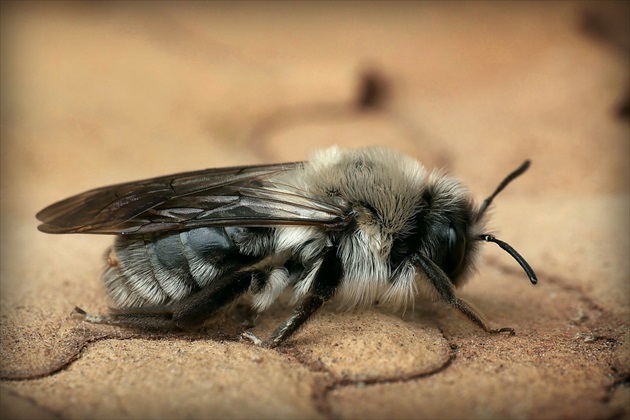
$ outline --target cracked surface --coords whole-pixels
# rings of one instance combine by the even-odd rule
[[[628,51],[609,37],[627,37],[628,23],[613,20],[628,13],[615,6],[586,3],[527,4],[512,3],[407,3],[394,8],[325,4],[305,6],[155,5],[151,10],[119,5],[2,5],[2,88],[0,366],[0,407],[2,418],[252,418],[630,418],[630,333],[629,124],[614,113],[628,86]],[[378,310],[340,312],[330,303],[284,346],[270,351],[237,340],[242,328],[235,314],[218,317],[201,332],[152,334],[83,323],[71,311],[77,305],[93,313],[104,313],[109,303],[99,280],[102,255],[112,237],[43,235],[36,230],[35,212],[54,201],[96,186],[206,167],[305,159],[308,151],[333,144],[351,147],[382,143],[416,156],[429,167],[443,167],[459,177],[482,199],[523,158],[532,158],[532,169],[497,198],[492,221],[498,235],[519,250],[536,270],[540,284],[532,287],[519,267],[495,245],[484,246],[477,273],[459,294],[480,309],[493,327],[514,327],[517,336],[486,335],[455,311],[422,298],[403,314]],[[361,114],[352,105],[360,73],[367,65],[384,74],[391,86],[391,95],[378,111]],[[253,332],[264,338],[291,312],[282,302],[258,318]],[[579,29],[585,8],[615,28],[596,38]]]

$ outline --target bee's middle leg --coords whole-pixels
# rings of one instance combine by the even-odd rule
[[[254,344],[272,348],[281,344],[301,328],[315,313],[327,301],[333,297],[343,276],[343,269],[341,261],[337,253],[337,247],[330,247],[324,256],[322,262],[314,280],[309,294],[304,298],[300,304],[294,311],[290,318],[288,319],[274,331],[269,341],[262,340],[250,332],[246,332],[241,336],[245,339],[254,343]]]

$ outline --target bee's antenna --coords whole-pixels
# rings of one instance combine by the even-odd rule
[[[492,202],[496,195],[502,191],[509,183],[522,174],[528,169],[530,165],[530,161],[526,160],[520,167],[511,173],[501,182],[492,195],[485,199],[478,211],[476,217],[478,221],[483,215]]]
[[[536,275],[534,271],[524,258],[511,246],[505,242],[500,240],[496,238],[492,235],[486,234],[478,236],[478,240],[483,240],[489,242],[493,242],[497,244],[504,250],[510,254],[519,264],[524,270],[528,276],[532,284],[536,284],[538,280]]]

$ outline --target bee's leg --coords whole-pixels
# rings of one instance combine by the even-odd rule
[[[200,327],[204,322],[221,309],[232,302],[247,290],[251,283],[253,271],[242,271],[218,278],[198,292],[170,305],[161,305],[146,307],[135,307],[112,309],[110,314],[105,316],[97,316],[89,314],[77,307],[77,311],[84,316],[86,321],[96,323],[116,325],[127,327],[147,329],[192,329]]]
[[[306,321],[329,299],[325,299],[320,296],[307,295],[289,319],[274,332],[269,342],[269,346],[273,348],[279,345],[287,339],[299,329],[303,326]]]
[[[292,335],[326,302],[320,297],[312,295],[307,295],[293,313],[291,317],[283,323],[280,327],[276,329],[269,341],[262,340],[250,331],[245,332],[240,336],[256,345],[273,348],[277,346]]]
[[[254,335],[248,332],[243,335],[243,338],[250,340],[255,344],[273,348],[281,344],[293,334],[327,301],[334,296],[343,275],[343,270],[341,262],[337,254],[337,247],[332,247],[327,250],[311,287],[310,293],[304,298],[300,304],[294,311],[291,317],[283,324],[275,330],[269,341],[264,341],[259,339]]]
[[[125,327],[146,329],[151,330],[165,330],[175,328],[172,321],[172,314],[170,308],[166,306],[154,306],[152,307],[111,308],[109,315],[96,315],[88,313],[79,307],[75,307],[75,313],[83,316],[83,320],[87,322],[99,324],[113,325]]]
[[[492,333],[507,333],[514,336],[515,332],[511,327],[505,327],[497,329],[493,329],[488,326],[476,309],[470,304],[456,296],[453,286],[450,280],[442,270],[432,261],[428,258],[418,254],[414,256],[414,261],[425,273],[427,277],[437,292],[441,299],[451,306],[457,309],[478,326],[487,332]]]
[[[234,301],[245,292],[250,286],[252,280],[252,276],[258,270],[247,270],[238,272],[215,280],[200,291],[172,305],[173,309],[173,320],[178,327],[186,329],[201,326],[204,322],[221,309]]]

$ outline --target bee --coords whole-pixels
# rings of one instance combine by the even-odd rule
[[[252,308],[259,312],[266,310],[286,288],[291,290],[295,310],[266,342],[246,333],[245,337],[259,344],[275,348],[290,337],[327,302],[336,297],[346,308],[380,304],[396,309],[411,305],[421,289],[454,308],[486,332],[515,334],[511,327],[492,329],[472,306],[454,293],[471,275],[482,242],[494,242],[515,259],[534,285],[538,280],[532,268],[514,248],[484,230],[487,211],[496,195],[530,166],[528,160],[506,177],[488,198],[477,207],[468,189],[459,181],[440,172],[428,173],[418,160],[383,147],[346,150],[334,147],[315,153],[310,161],[207,169],[98,188],[57,202],[38,213],[40,231],[48,233],[116,234],[113,246],[106,252],[103,282],[116,307],[107,315],[91,315],[77,308],[86,321],[147,329],[195,329],[243,295],[250,295]]]

